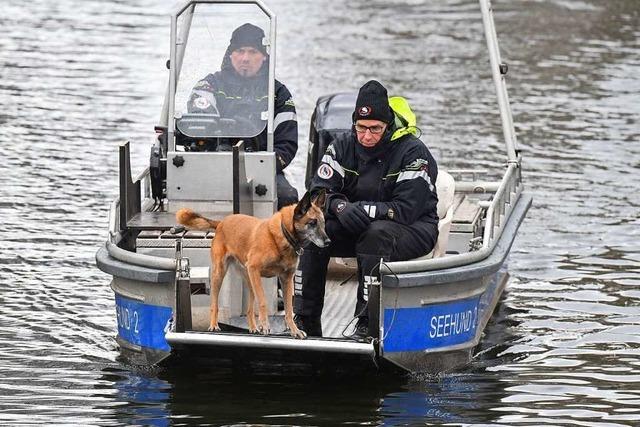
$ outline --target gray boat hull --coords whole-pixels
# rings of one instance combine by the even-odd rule
[[[175,307],[175,272],[144,267],[126,263],[111,257],[106,248],[101,248],[96,255],[98,267],[113,276],[112,286],[115,296],[118,330],[117,340],[122,350],[122,356],[130,363],[156,364],[176,354],[187,354],[196,349],[209,351],[212,356],[225,354],[232,358],[235,350],[245,349],[257,359],[288,353],[289,362],[303,363],[322,354],[355,361],[369,360],[371,368],[376,369],[388,362],[408,372],[441,372],[468,363],[487,323],[498,302],[508,278],[506,259],[519,227],[531,204],[531,196],[522,193],[515,205],[500,237],[489,256],[475,263],[442,270],[384,275],[379,295],[380,307],[380,338],[371,342],[356,342],[341,338],[332,338],[297,340],[285,335],[259,336],[235,332],[214,333],[193,331],[177,332],[172,330]]]

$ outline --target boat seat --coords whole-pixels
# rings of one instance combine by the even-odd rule
[[[432,251],[426,255],[413,259],[416,260],[423,260],[433,258],[441,257],[445,255],[456,204],[454,203],[455,197],[455,179],[447,172],[439,170],[436,182],[436,189],[438,197],[437,211],[439,219],[438,226],[439,235],[435,245]]]

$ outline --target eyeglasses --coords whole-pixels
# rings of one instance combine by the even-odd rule
[[[366,133],[367,129],[371,134],[380,134],[384,131],[386,126],[376,125],[368,127],[366,126],[360,125],[356,123],[354,125],[356,132],[361,133]]]

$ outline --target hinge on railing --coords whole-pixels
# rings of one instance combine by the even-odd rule
[[[179,258],[176,258],[176,265],[177,277],[181,279],[188,279],[190,276],[190,262],[189,258],[184,257],[180,256]],[[176,246],[180,245],[181,247],[182,243],[183,242],[177,243],[176,242]],[[181,248],[180,253],[181,255]]]
[[[477,251],[482,248],[482,240],[483,240],[482,236],[478,236],[469,240],[469,251],[472,252]]]
[[[182,256],[182,240],[181,236],[177,236],[175,244],[176,275],[175,284],[175,299],[174,322],[176,332],[184,332],[192,328],[191,304],[190,295],[190,262],[188,258]],[[170,233],[175,234],[182,233],[185,228],[181,226],[171,228]]]

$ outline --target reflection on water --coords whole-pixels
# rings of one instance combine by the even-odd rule
[[[510,255],[511,282],[470,367],[435,377],[330,378],[274,371],[247,374],[244,370],[198,366],[142,371],[123,366],[116,360],[114,303],[107,277],[95,268],[93,256],[105,236],[107,208],[117,189],[116,144],[131,139],[135,169],[145,166],[167,79],[168,5],[159,0],[119,1],[36,0],[28,3],[8,0],[0,17],[0,146],[2,150],[0,200],[0,422],[9,425],[43,424],[104,425],[240,424],[331,425],[344,422],[380,425],[419,424],[635,425],[640,417],[640,307],[640,196],[640,106],[640,11],[637,0],[522,0],[494,2],[503,58],[510,65],[509,87],[528,190],[534,194],[534,204]],[[493,176],[505,159],[476,0],[308,2],[273,0],[267,3],[278,15],[278,76],[295,95],[301,134],[299,155],[287,172],[301,190],[309,118],[317,96],[339,90],[354,90],[372,76],[384,81],[394,94],[407,96],[417,112],[426,143],[438,153],[441,167],[486,168]]]

